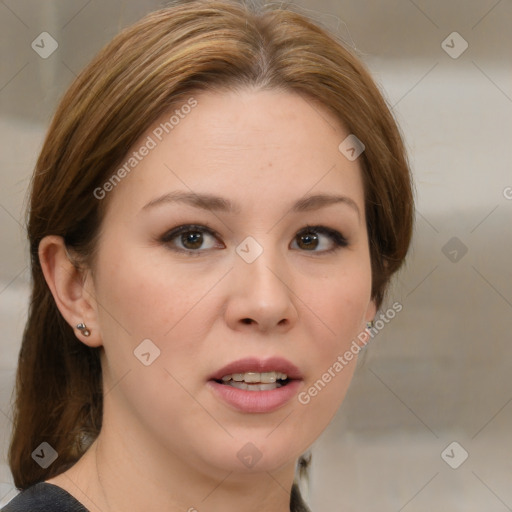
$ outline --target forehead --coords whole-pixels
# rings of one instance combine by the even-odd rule
[[[131,148],[119,168],[127,170],[111,192],[110,200],[115,206],[115,211],[141,208],[156,195],[177,190],[197,193],[214,192],[218,195],[226,195],[240,206],[250,209],[263,202],[268,211],[272,206],[313,193],[335,192],[350,195],[364,212],[364,200],[360,166],[358,161],[348,159],[339,148],[349,134],[340,122],[325,108],[307,97],[288,91],[268,91],[244,90],[235,92],[231,91],[193,93],[156,120]]]

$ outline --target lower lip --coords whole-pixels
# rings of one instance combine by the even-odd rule
[[[273,390],[257,391],[252,391],[242,390],[225,384],[221,384],[215,381],[209,381],[208,383],[213,390],[215,394],[228,404],[240,411],[248,413],[266,413],[271,412],[281,407],[291,400],[297,393],[302,381],[298,380],[292,380],[287,384]]]

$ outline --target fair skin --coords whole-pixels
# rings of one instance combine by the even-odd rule
[[[371,296],[371,272],[360,164],[345,158],[337,148],[349,133],[324,109],[291,92],[246,90],[237,92],[194,94],[199,104],[110,192],[93,270],[81,273],[70,264],[60,237],[48,236],[40,244],[40,257],[45,275],[59,308],[82,342],[103,348],[104,420],[99,437],[77,464],[48,482],[63,487],[93,512],[128,510],[162,511],[288,512],[296,459],[319,437],[343,400],[356,364],[356,357],[306,404],[299,402],[297,393],[307,391],[348,348],[376,313]],[[295,395],[279,407],[266,412],[242,412],[220,398],[208,383],[209,376],[230,362],[247,357],[283,357],[299,368],[301,375]],[[218,195],[236,204],[237,212],[198,208],[189,204],[166,201],[144,208],[150,201],[175,191]],[[345,196],[344,200],[301,211],[291,210],[296,201],[318,194]],[[160,356],[147,367],[133,354],[143,339],[150,339],[160,350]],[[188,224],[211,227],[216,234],[192,235],[161,239],[170,229]],[[249,264],[235,250],[247,236],[252,236],[264,251]],[[312,229],[313,240],[299,236],[306,226],[324,226],[343,234],[349,245],[338,247],[330,235]],[[261,457],[251,468],[243,464],[237,454],[248,442],[255,446]],[[167,115],[157,121],[131,150],[139,148]],[[74,326],[84,321],[92,334],[84,338]]]

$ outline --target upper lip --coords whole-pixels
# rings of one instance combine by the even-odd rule
[[[220,380],[223,376],[239,373],[254,372],[259,373],[276,371],[277,372],[285,373],[289,379],[303,379],[300,370],[292,362],[280,357],[273,357],[266,359],[261,359],[254,357],[248,357],[230,363],[213,373],[209,378],[209,380]]]

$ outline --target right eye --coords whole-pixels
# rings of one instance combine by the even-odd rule
[[[218,237],[215,231],[210,228],[200,225],[190,224],[188,225],[182,225],[172,229],[163,235],[160,240],[171,249],[191,255],[215,248],[215,241]],[[224,244],[219,248],[224,248]]]

